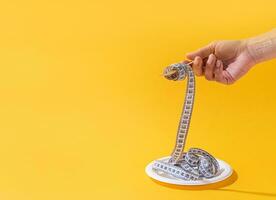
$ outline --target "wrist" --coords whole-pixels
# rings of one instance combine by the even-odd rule
[[[272,31],[262,35],[244,40],[245,46],[250,56],[255,63],[256,64],[276,57],[276,29]]]

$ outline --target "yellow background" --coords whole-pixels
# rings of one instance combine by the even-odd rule
[[[160,76],[164,66],[184,59],[186,53],[208,43],[213,40],[247,38],[275,28],[276,16],[276,4],[274,0],[233,0],[229,1],[213,0],[209,1],[201,0],[194,1],[178,0],[167,1],[85,0],[71,1],[59,0],[37,1],[10,1],[0,2],[0,95],[0,199],[83,199],[167,199],[276,199],[276,148],[275,118],[276,110],[275,78],[276,68],[276,60],[257,65],[248,75],[232,86],[220,85],[198,77],[195,106],[186,148],[199,146],[231,164],[238,176],[234,183],[223,188],[213,188],[198,190],[165,187],[154,182],[144,174],[144,168],[151,160],[170,154],[174,145],[175,135],[184,96],[185,82],[169,82]]]

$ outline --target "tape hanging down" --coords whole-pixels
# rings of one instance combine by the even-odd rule
[[[219,165],[216,159],[212,155],[205,151],[201,149],[197,148],[191,148],[185,154],[184,149],[191,118],[193,108],[195,91],[195,79],[193,71],[190,65],[188,65],[192,62],[186,64],[184,63],[176,63],[169,66],[164,70],[164,77],[170,80],[178,81],[183,80],[187,77],[186,95],[182,112],[178,128],[175,146],[168,162],[156,160],[153,165],[153,169],[160,171],[176,178],[193,181],[202,179],[203,178],[211,178],[217,175]]]

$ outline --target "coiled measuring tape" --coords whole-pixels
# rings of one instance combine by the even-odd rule
[[[175,146],[168,162],[156,160],[153,165],[153,169],[157,170],[172,176],[176,178],[193,181],[202,179],[203,178],[211,178],[217,175],[219,165],[216,159],[212,155],[205,151],[201,149],[197,148],[190,148],[185,154],[184,149],[191,118],[193,108],[195,91],[195,79],[193,71],[190,65],[188,65],[192,63],[175,63],[165,68],[164,73],[165,78],[176,81],[183,80],[187,77],[186,95],[182,112],[178,128]]]

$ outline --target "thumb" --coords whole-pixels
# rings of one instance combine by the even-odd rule
[[[196,56],[198,56],[202,58],[203,59],[207,57],[211,54],[214,53],[214,45],[215,47],[214,43],[212,43],[208,44],[208,45],[201,48],[197,50],[186,54],[186,57],[191,60],[194,60]]]

